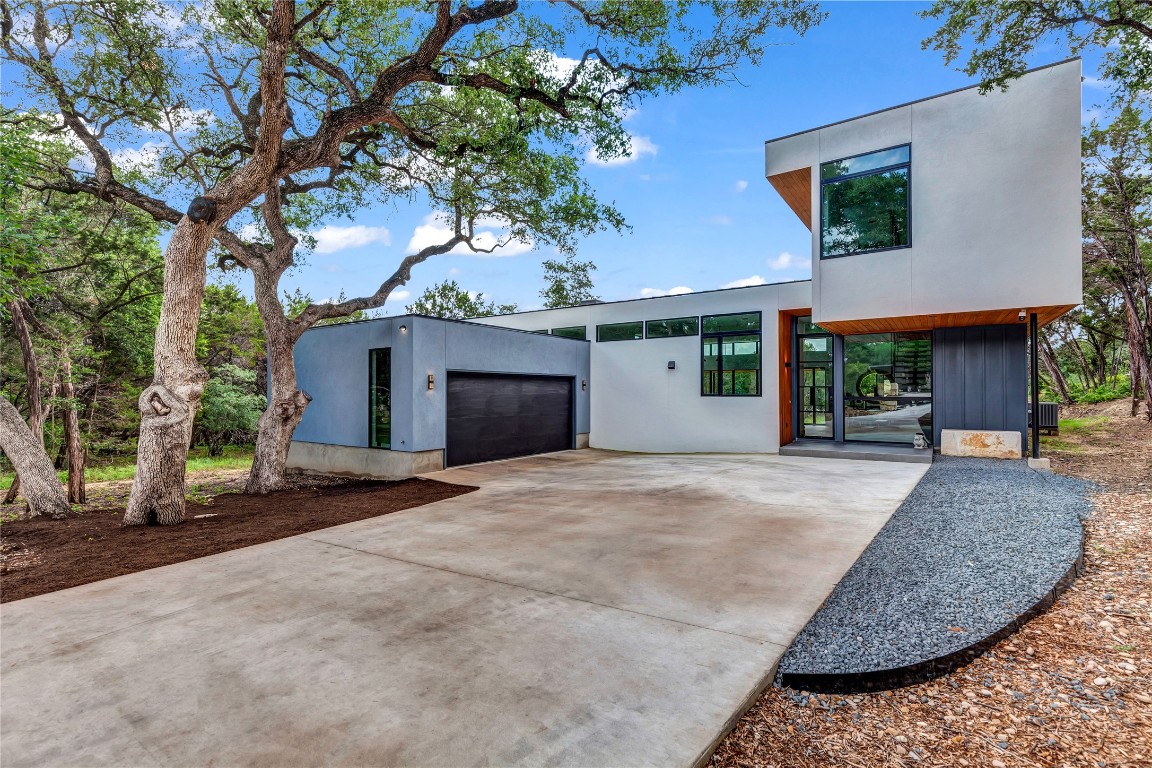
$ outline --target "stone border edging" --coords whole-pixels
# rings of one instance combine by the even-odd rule
[[[898,668],[850,673],[780,673],[776,681],[779,686],[812,693],[843,694],[871,693],[896,689],[930,681],[951,673],[965,666],[984,653],[1001,640],[1017,632],[1029,621],[1045,612],[1075,581],[1084,569],[1085,534],[1082,533],[1078,555],[1066,572],[1037,602],[997,631],[970,645],[949,654]]]

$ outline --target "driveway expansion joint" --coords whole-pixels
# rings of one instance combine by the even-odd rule
[[[320,544],[331,546],[392,561],[486,582],[591,605],[637,616],[659,620],[697,629],[708,631],[748,640],[765,645],[771,645],[783,650],[787,646],[767,639],[719,629],[664,616],[625,608],[618,606],[510,582],[397,557],[355,547],[314,538],[304,533],[303,537]]]

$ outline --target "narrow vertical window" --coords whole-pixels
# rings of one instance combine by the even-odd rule
[[[390,400],[391,348],[369,349],[370,385],[370,418],[369,439],[371,447],[390,448],[391,405]]]

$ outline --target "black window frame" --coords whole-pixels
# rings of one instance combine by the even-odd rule
[[[820,256],[821,260],[856,256],[860,255],[907,249],[912,247],[912,177],[911,173],[912,147],[910,142],[903,143],[865,152],[859,153],[820,163],[818,170],[820,176],[819,203],[819,228]],[[839,254],[825,254],[824,233],[824,186],[845,181],[883,173],[907,167],[907,209],[906,214],[907,244],[860,250]],[[845,174],[828,179],[823,178],[822,168],[827,165],[905,147],[908,151],[908,160],[869,170]]]
[[[702,327],[701,316],[697,315],[658,319],[644,321],[644,339],[651,339],[683,338],[696,337],[700,336]],[[671,334],[664,336],[652,336],[649,332],[649,326],[653,323],[663,323],[687,320],[696,320],[695,332],[683,334]]]
[[[596,325],[596,343],[603,343],[625,341],[636,341],[645,339],[645,323],[641,320],[635,321],[625,321],[621,322],[600,324]],[[601,339],[601,330],[607,328],[613,328],[623,326],[632,326],[639,325],[639,335],[631,338],[605,339]]]
[[[369,348],[368,373],[368,444],[371,449],[391,450],[391,416],[392,362],[391,347]],[[377,442],[376,417],[375,386],[377,362],[374,355],[381,352],[386,353],[388,369],[388,401],[389,416],[388,439],[387,444],[382,445]]]
[[[583,325],[581,326],[569,326],[550,329],[550,335],[559,336],[565,338],[569,338],[587,341],[587,325]],[[557,331],[564,331],[575,330],[580,329],[582,336],[578,337],[574,336],[566,335],[562,333],[557,333]]]
[[[700,372],[699,381],[701,397],[763,397],[764,352],[763,341],[763,313],[757,310],[700,316]],[[717,391],[712,393],[705,392],[704,382],[705,364],[705,344],[707,339],[715,339],[719,342],[717,352],[717,372],[723,374],[723,338],[727,337],[756,335],[759,339],[758,344],[759,348],[758,353],[759,362],[756,372],[756,392],[743,394],[732,393],[728,394],[723,392],[722,382]],[[757,330],[742,330],[711,332],[704,332],[704,318],[712,318],[747,315],[756,314],[759,320]]]

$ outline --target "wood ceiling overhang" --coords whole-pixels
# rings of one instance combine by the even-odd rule
[[[768,180],[810,231],[812,227],[811,180],[812,168],[803,168],[768,176]]]

